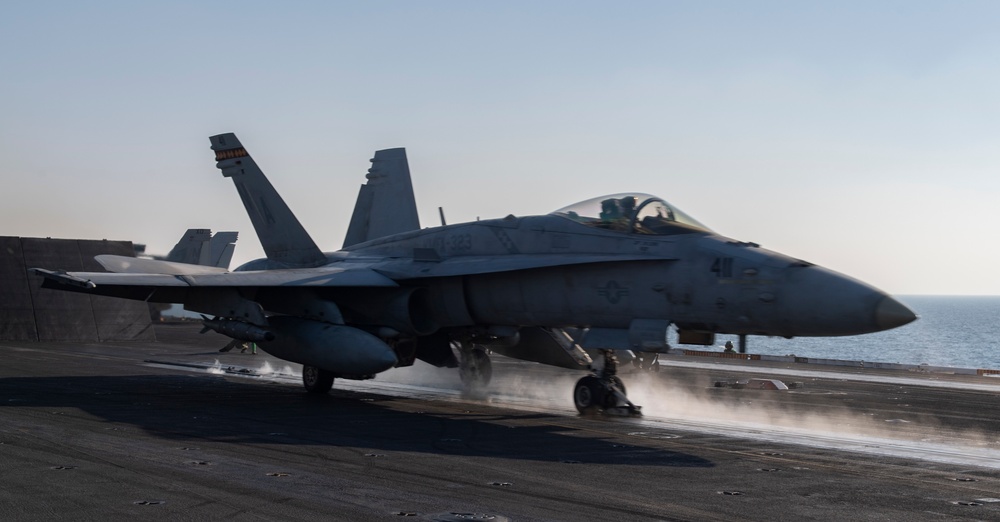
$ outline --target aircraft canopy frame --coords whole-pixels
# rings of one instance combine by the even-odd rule
[[[696,232],[712,232],[709,228],[666,201],[653,195],[641,193],[619,193],[594,198],[566,206],[549,214],[563,217],[587,226],[629,234],[656,235],[671,235]]]

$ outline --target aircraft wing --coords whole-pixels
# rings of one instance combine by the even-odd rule
[[[46,279],[44,286],[89,293],[125,297],[150,293],[159,289],[227,288],[304,287],[396,287],[399,280],[484,274],[573,265],[643,260],[660,262],[673,260],[644,254],[538,255],[525,254],[501,256],[462,256],[435,260],[416,257],[412,259],[400,258],[304,269],[286,269],[231,272],[222,268],[112,255],[95,256],[96,260],[111,272],[64,272],[35,268],[31,270]]]
[[[97,284],[118,284],[145,279],[149,281],[167,281],[161,276],[169,276],[183,284],[164,283],[164,286],[272,287],[277,286],[397,286],[394,281],[364,266],[344,267],[324,267],[309,269],[279,269],[275,270],[231,272],[223,268],[162,261],[112,255],[98,255],[94,259],[110,272],[131,277],[116,278],[107,273],[88,273],[89,280]],[[83,273],[72,273],[74,277],[81,278]]]
[[[229,269],[212,266],[139,258],[126,256],[102,254],[94,257],[97,262],[109,272],[119,273],[148,274],[185,275],[200,274],[226,273]]]
[[[187,273],[148,273],[62,272],[33,268],[34,272],[45,277],[47,281],[58,285],[90,289],[105,286],[146,288],[150,290],[163,287],[391,287],[398,286],[393,280],[366,267],[344,268],[325,268],[232,272],[213,272],[201,270],[193,270]],[[201,269],[213,267],[196,267]]]

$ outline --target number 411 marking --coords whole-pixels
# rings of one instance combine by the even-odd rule
[[[711,267],[710,271],[716,274],[717,277],[724,278],[731,278],[732,274],[733,258],[729,257],[723,258],[715,258],[714,262]]]

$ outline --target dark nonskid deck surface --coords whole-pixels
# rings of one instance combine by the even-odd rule
[[[308,395],[297,381],[297,368],[263,354],[217,353],[227,339],[186,326],[157,326],[157,344],[0,343],[0,471],[0,519],[11,520],[162,518],[182,519],[343,520],[748,520],[938,520],[950,518],[1000,519],[1000,380],[907,374],[905,380],[844,378],[853,375],[893,375],[847,367],[801,376],[741,363],[665,366],[661,372],[623,375],[631,399],[642,405],[645,419],[578,417],[571,402],[572,385],[582,374],[496,357],[493,390],[485,397],[463,397],[456,373],[423,366],[388,372],[369,382],[338,381],[329,396]],[[749,377],[801,382],[801,387],[783,391],[715,387],[713,383]]]

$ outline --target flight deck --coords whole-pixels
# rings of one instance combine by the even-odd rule
[[[127,517],[188,519],[337,520],[918,520],[965,519],[1000,520],[1000,378],[957,372],[664,355],[660,372],[621,371],[631,399],[644,407],[642,419],[578,416],[568,391],[582,373],[496,357],[492,390],[474,398],[462,393],[457,371],[421,366],[392,370],[371,381],[337,381],[329,396],[304,392],[296,366],[260,353],[217,352],[229,339],[215,333],[198,335],[199,325],[155,325],[158,342],[84,343],[0,342],[1,470],[0,517],[6,520],[123,519]],[[752,378],[775,379],[795,386],[782,391],[719,386]]]

